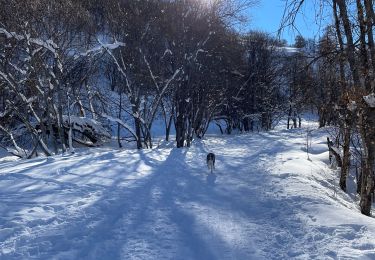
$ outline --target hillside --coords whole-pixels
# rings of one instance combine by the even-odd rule
[[[325,139],[327,134],[324,129],[317,130],[313,123],[302,129],[288,130],[275,130],[271,132],[228,136],[212,135],[194,143],[192,147],[177,149],[165,143],[152,150],[112,150],[107,148],[77,151],[74,155],[59,156],[20,161],[7,161],[3,159],[0,164],[0,259],[302,259],[375,258],[375,220],[360,214],[354,197],[343,193],[338,189],[336,172],[328,167],[328,154]],[[211,150],[217,157],[215,174],[209,174],[205,162],[205,154]],[[306,152],[307,130],[311,130],[312,137],[309,158]]]

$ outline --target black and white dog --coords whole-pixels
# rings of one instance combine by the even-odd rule
[[[208,153],[207,156],[207,166],[211,173],[213,173],[213,171],[215,168],[215,154],[211,153]]]

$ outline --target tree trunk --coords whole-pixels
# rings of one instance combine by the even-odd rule
[[[364,18],[363,6],[361,2],[361,0],[356,0],[357,6],[358,19],[360,31],[359,39],[360,43],[360,57],[362,68],[362,75],[361,75],[364,79],[365,83],[365,87],[367,90],[371,90],[371,86],[369,74],[369,64],[367,52],[366,41],[366,24]]]
[[[177,115],[175,124],[176,132],[176,138],[177,148],[179,148],[184,147],[187,136],[187,115],[188,117],[187,110],[187,106],[188,104],[183,100],[185,99],[181,99],[177,105],[176,107],[176,111]]]
[[[88,95],[88,99],[89,105],[91,111],[90,111],[92,115],[92,118],[95,120],[97,120],[97,117],[93,102],[93,97],[92,93],[91,88],[88,84],[85,84]]]
[[[166,141],[169,141],[170,130],[172,125],[173,117],[173,115],[170,115],[166,128],[166,134],[165,138],[166,136]]]
[[[139,118],[138,117],[134,119],[135,121],[135,130],[137,138],[137,149],[142,149],[142,145],[141,132],[141,122]]]
[[[134,120],[135,128],[135,132],[137,140],[136,139],[137,145],[137,149],[142,149],[142,123],[140,118],[139,107],[139,98],[133,98],[131,101],[132,107],[132,111]]]
[[[340,54],[339,66],[340,70],[340,86],[345,87],[345,66],[344,68],[345,60],[345,55],[344,57],[345,50],[342,35],[340,27],[340,21],[337,12],[337,4],[335,0],[333,2],[333,9],[335,20],[335,24],[336,32],[340,50],[341,53]]]
[[[216,123],[217,127],[218,126],[221,133],[222,134],[224,134],[222,127],[219,123]]]
[[[60,84],[57,84],[58,106],[57,116],[58,116],[57,124],[59,136],[61,144],[62,153],[65,153],[66,151],[66,143],[64,127],[63,116],[63,101],[62,99],[63,95],[62,90]]]
[[[297,113],[294,111],[292,119],[293,123],[293,127],[296,128],[297,128]]]
[[[175,124],[176,132],[176,140],[177,148],[180,148],[184,146],[185,138],[185,118],[181,111],[177,111],[178,115],[177,115]]]
[[[119,147],[120,148],[122,148],[121,137],[121,125],[122,124],[118,123],[117,128],[117,139]],[[120,90],[119,97],[119,108],[118,117],[121,121],[122,102],[122,94]]]
[[[372,75],[370,72],[370,76],[371,84],[369,87],[371,88],[370,91],[373,92],[375,91],[375,48],[373,32],[373,28],[375,24],[375,16],[373,6],[374,6],[372,0],[365,0],[366,17],[367,25],[367,30],[368,46],[370,51],[371,59],[372,71]]]
[[[324,105],[319,108],[318,107],[319,123],[319,128],[325,127],[326,125],[326,110],[325,105]]]
[[[347,41],[347,57],[352,74],[353,80],[356,87],[360,87],[362,84],[361,85],[358,69],[357,63],[355,57],[355,47],[353,39],[352,31],[350,22],[347,11],[347,6],[345,0],[333,0],[334,4],[337,3],[338,6],[340,11],[340,17],[343,23],[343,25]]]
[[[329,149],[330,157],[330,163],[331,161],[331,155],[334,155],[336,162],[338,167],[342,167],[342,160],[340,155],[333,146],[333,141],[332,143],[328,137],[327,138],[327,144]]]
[[[288,114],[287,125],[287,129],[290,129],[290,121],[292,114],[292,106],[290,105]]]
[[[347,187],[346,182],[350,167],[350,147],[351,127],[351,117],[350,115],[346,115],[346,119],[344,123],[344,136],[343,153],[342,164],[339,184],[341,189],[346,192],[347,191]]]
[[[361,213],[365,215],[370,216],[371,212],[372,199],[372,195],[374,191],[374,171],[375,149],[375,109],[369,107],[364,109],[360,116],[360,120],[359,124],[361,128],[361,134],[363,143],[364,165],[362,173],[362,177],[363,181],[361,187],[361,199],[360,203]]]

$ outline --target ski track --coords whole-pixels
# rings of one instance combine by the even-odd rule
[[[209,136],[202,141],[196,141],[192,147],[180,149],[162,148],[138,151],[100,149],[92,153],[82,152],[72,155],[2,163],[0,169],[0,259],[356,259],[375,259],[375,220],[361,215],[349,196],[338,191],[335,182],[335,173],[326,164],[327,153],[322,132],[317,131],[314,137],[309,161],[303,149],[306,136],[304,130],[283,130],[266,133],[232,136]],[[206,153],[213,151],[216,155],[216,174],[209,174],[205,162]]]

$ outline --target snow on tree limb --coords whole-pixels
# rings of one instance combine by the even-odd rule
[[[9,32],[3,28],[0,28],[0,34],[3,34],[7,37],[5,38],[11,39],[9,38],[14,38],[18,40],[21,40],[25,38],[22,36],[17,35],[15,32]]]
[[[6,150],[10,153],[18,157],[25,158],[27,157],[27,155],[25,151],[18,146],[14,138],[13,134],[2,126],[0,124],[0,130],[4,132],[9,136],[12,143],[14,147],[14,149],[7,147]]]
[[[113,54],[111,50],[115,49],[121,46],[125,46],[125,44],[123,43],[114,44],[110,45],[101,43],[99,39],[98,41],[101,46],[111,57],[116,65],[119,72],[124,76],[126,83],[127,90],[130,94],[133,92],[130,86],[130,82],[128,78],[127,73],[123,70],[127,68],[126,67],[125,64],[123,60],[122,61],[123,66],[121,66],[117,59]],[[113,47],[118,46],[115,48]]]
[[[116,49],[120,47],[120,46],[123,47],[125,46],[125,43],[117,41],[116,39],[114,43],[106,43],[108,44],[101,43],[98,39],[99,45],[92,48],[84,52],[82,52],[74,56],[75,60],[76,59],[79,57],[85,57],[90,55],[93,54],[95,55],[99,53],[102,53],[102,51],[107,49],[110,50]]]
[[[131,133],[136,139],[137,141],[138,139],[138,138],[135,132],[135,130],[130,127],[130,126],[120,119],[116,118],[113,117],[104,113],[102,113],[101,116],[113,122],[119,123],[121,125]]]
[[[372,93],[368,95],[363,97],[364,101],[366,102],[369,107],[374,108],[375,108],[375,93]]]
[[[143,54],[143,58],[146,64],[151,77],[153,81],[158,94],[153,103],[151,106],[150,117],[148,120],[148,126],[146,127],[150,128],[154,117],[160,104],[162,98],[164,94],[168,88],[170,84],[176,77],[180,72],[182,68],[177,69],[174,73],[168,80],[164,86],[160,91],[160,89],[159,85],[148,61],[145,56]],[[140,48],[140,52],[142,53],[142,51]]]
[[[9,62],[9,66],[10,65],[17,71],[23,75],[25,75],[28,73],[26,71],[20,68],[16,65],[11,62]]]
[[[49,50],[54,54],[56,55],[57,54],[56,51],[58,49],[58,45],[56,44],[51,40],[47,40],[45,41],[41,39],[37,38],[30,38],[28,34],[27,37],[21,35],[14,32],[9,32],[5,29],[4,28],[0,28],[0,34],[1,34],[5,35],[7,39],[13,38],[19,41],[23,40],[27,40],[29,42],[45,48]]]

